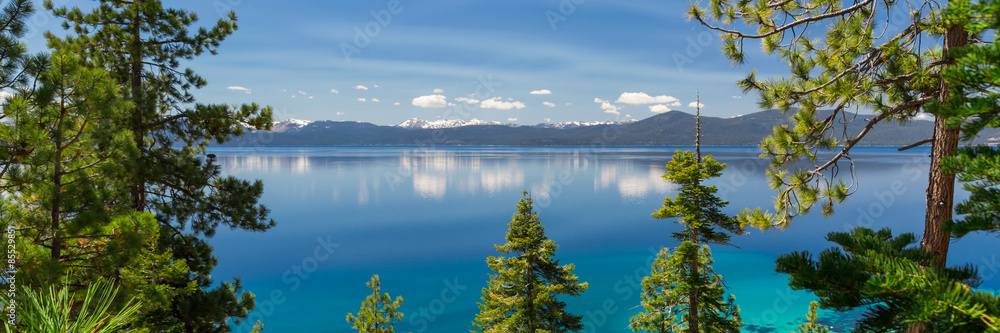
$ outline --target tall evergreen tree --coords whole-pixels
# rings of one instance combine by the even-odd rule
[[[763,140],[761,146],[773,162],[768,175],[777,194],[773,213],[760,210],[746,211],[743,217],[761,228],[786,228],[795,216],[807,213],[819,202],[825,216],[857,188],[857,180],[844,181],[838,162],[850,163],[850,151],[874,128],[888,122],[906,123],[931,103],[944,101],[952,96],[950,86],[936,73],[952,62],[951,51],[962,47],[974,40],[962,24],[946,17],[942,9],[951,2],[965,2],[969,0],[924,1],[922,5],[912,6],[912,2],[867,0],[850,2],[819,0],[774,1],[768,0],[734,1],[712,1],[704,9],[693,3],[688,15],[703,25],[721,33],[723,53],[735,64],[743,64],[747,59],[743,49],[747,40],[760,40],[764,54],[777,56],[789,65],[790,76],[759,80],[754,69],[738,85],[746,92],[758,92],[758,108],[787,112],[794,111],[793,124],[774,127],[774,134]],[[943,226],[952,218],[955,180],[953,174],[941,169],[941,162],[956,153],[960,130],[947,124],[948,115],[936,115],[933,136],[914,145],[932,143],[922,246],[934,253],[934,265],[945,267],[950,240]],[[840,127],[854,121],[864,121],[864,128],[857,134]],[[852,110],[874,110],[874,117],[863,119],[848,114]],[[823,151],[832,152],[831,158],[819,161]],[[894,11],[908,13],[897,20]],[[817,163],[812,167],[803,167],[800,162]]]
[[[487,287],[483,289],[479,312],[473,324],[476,329],[471,332],[500,332],[549,333],[572,332],[582,330],[581,316],[573,315],[565,311],[566,303],[557,299],[559,295],[578,296],[588,288],[588,283],[578,283],[578,278],[573,272],[575,264],[559,265],[559,261],[554,258],[558,245],[548,238],[537,214],[533,211],[532,200],[525,191],[517,206],[517,212],[509,224],[505,244],[496,246],[497,251],[509,257],[488,256],[487,263],[496,274],[491,274]]]
[[[394,323],[402,320],[404,315],[402,312],[398,312],[398,308],[403,304],[403,298],[398,295],[394,301],[388,293],[381,293],[379,275],[373,275],[371,280],[365,284],[372,290],[372,294],[368,295],[362,303],[361,307],[357,315],[349,312],[346,317],[346,321],[352,324],[352,328],[356,329],[361,333],[390,333],[394,332]]]
[[[131,172],[126,181],[129,191],[128,205],[136,211],[155,213],[159,226],[158,255],[170,254],[172,261],[186,263],[191,273],[184,279],[165,282],[160,289],[190,290],[173,298],[169,307],[148,315],[142,323],[152,330],[215,332],[228,332],[231,319],[243,319],[254,306],[253,295],[241,290],[240,281],[224,282],[214,290],[210,274],[217,260],[205,238],[213,236],[220,224],[234,229],[265,231],[275,224],[267,218],[268,210],[258,203],[263,187],[261,182],[221,176],[220,167],[206,149],[211,141],[221,143],[243,132],[244,128],[270,129],[272,110],[252,104],[239,106],[197,104],[191,91],[205,86],[206,81],[192,70],[182,68],[180,63],[207,52],[214,54],[220,43],[237,28],[235,13],[231,12],[213,26],[191,31],[198,19],[198,14],[181,9],[165,8],[160,0],[102,0],[86,12],[78,8],[55,7],[50,0],[43,3],[55,16],[65,19],[64,28],[72,30],[72,35],[63,40],[49,34],[50,47],[75,48],[89,60],[107,69],[133,105],[132,112],[121,120],[124,127],[130,131],[137,153],[120,165]]]
[[[677,223],[683,225],[682,231],[671,235],[682,243],[672,253],[662,248],[653,264],[651,275],[643,279],[642,304],[644,311],[630,319],[632,329],[636,331],[662,332],[673,331],[672,327],[678,327],[688,332],[738,332],[743,323],[732,295],[726,296],[721,276],[715,273],[711,266],[714,262],[708,244],[728,244],[731,237],[728,233],[743,234],[745,229],[736,219],[721,212],[728,203],[715,196],[717,187],[702,185],[705,180],[721,176],[726,165],[717,162],[711,155],[702,159],[700,147],[700,91],[696,119],[695,152],[677,150],[666,166],[667,173],[662,178],[679,186],[679,192],[674,198],[666,197],[662,208],[651,216],[660,219],[678,218]]]

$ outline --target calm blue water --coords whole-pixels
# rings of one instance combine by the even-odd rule
[[[556,254],[562,263],[575,263],[577,276],[591,285],[582,297],[567,299],[570,311],[585,316],[586,332],[626,332],[628,318],[638,311],[638,281],[645,276],[655,250],[678,244],[668,236],[679,227],[674,223],[649,217],[671,193],[671,186],[659,177],[675,148],[536,148],[458,147],[452,148],[386,147],[213,147],[226,174],[265,181],[264,201],[279,225],[265,234],[223,230],[212,240],[219,263],[213,275],[217,281],[242,276],[245,288],[256,294],[258,307],[248,322],[262,320],[267,332],[351,332],[344,315],[356,311],[370,290],[364,285],[373,273],[381,275],[383,291],[404,297],[404,320],[395,327],[400,332],[468,332],[489,271],[484,258],[495,253],[494,245],[502,242],[522,189],[531,191],[548,236],[561,246]],[[817,251],[831,246],[824,239],[826,232],[846,230],[858,225],[921,233],[928,149],[916,149],[900,153],[891,148],[862,148],[853,154],[860,182],[856,193],[830,219],[813,214],[797,219],[787,231],[756,231],[734,239],[738,248],[714,246],[715,266],[741,307],[746,331],[789,331],[802,322],[812,296],[787,288],[787,277],[773,272],[773,262],[778,254],[799,250]],[[714,181],[730,204],[729,213],[734,214],[744,207],[771,206],[772,193],[762,175],[766,165],[754,148],[723,147],[702,149],[729,165],[724,176]],[[997,288],[997,249],[993,236],[973,236],[953,244],[949,263],[971,262],[981,266],[986,289]],[[851,316],[827,311],[820,318],[841,332]],[[236,332],[249,332],[249,325],[242,325]]]

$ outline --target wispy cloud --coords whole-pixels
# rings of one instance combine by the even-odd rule
[[[600,99],[601,98],[595,98],[594,101],[596,103],[601,104],[601,108],[604,113],[614,114],[619,116],[621,107],[610,103],[609,101]]]
[[[448,106],[447,97],[443,95],[432,95],[420,96],[413,99],[411,103],[416,106],[423,108],[443,108]]]
[[[330,92],[335,94],[339,94],[339,91],[336,89],[331,89],[331,91]]]
[[[230,86],[226,88],[229,90],[238,91],[242,91],[246,93],[247,94],[251,94],[252,92],[252,90],[251,89],[240,86]]]
[[[369,90],[369,88],[363,85],[358,85],[354,87],[354,89],[359,90]]]
[[[479,106],[484,109],[497,109],[502,110],[517,109],[521,109],[525,107],[524,103],[517,101],[513,101],[509,102],[501,100],[501,97],[495,97],[490,99],[482,101]]]
[[[444,90],[439,88],[433,90],[433,93],[440,94],[440,93],[444,93]]]
[[[459,98],[455,98],[455,101],[468,103],[469,104],[477,104],[481,102],[480,100],[471,98],[461,97],[457,97]]]
[[[371,102],[379,102],[381,101],[377,98],[373,98],[372,97]]]
[[[657,96],[651,96],[643,92],[633,93],[627,92],[621,94],[616,102],[621,103],[638,105],[641,104],[670,104],[679,102],[677,98],[670,96],[663,95]]]
[[[550,90],[546,89],[541,89],[543,90],[536,90],[529,92],[529,94],[536,95],[548,95],[552,93]]]
[[[365,102],[367,101],[366,98],[357,98],[357,101],[361,102]]]
[[[549,102],[545,101],[547,102],[543,102],[542,104],[549,107],[554,107],[556,106],[555,103]]]

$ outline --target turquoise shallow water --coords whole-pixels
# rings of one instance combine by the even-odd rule
[[[344,315],[357,311],[362,299],[370,292],[364,284],[372,274],[380,274],[384,292],[403,296],[405,319],[395,327],[399,332],[467,332],[477,311],[476,304],[489,273],[484,258],[496,254],[493,244],[501,243],[521,190],[531,191],[548,236],[561,246],[556,255],[564,263],[575,263],[577,276],[591,285],[581,298],[566,299],[571,312],[584,316],[586,332],[627,332],[627,318],[638,311],[638,282],[646,273],[654,250],[677,245],[669,236],[678,226],[649,216],[673,189],[658,177],[675,148],[465,148],[429,149],[409,147],[228,147],[213,149],[227,174],[265,181],[265,200],[279,226],[265,233],[222,231],[211,241],[221,262],[212,276],[218,281],[242,276],[244,287],[257,295],[258,306],[248,322],[262,320],[268,332],[351,332]],[[855,154],[862,186],[831,219],[812,215],[797,219],[786,232],[753,231],[734,240],[735,247],[714,246],[715,266],[741,307],[746,332],[787,332],[803,321],[812,295],[787,288],[787,277],[773,272],[773,261],[779,254],[797,250],[817,251],[830,246],[823,235],[861,225],[877,228],[892,227],[895,232],[919,231],[922,226],[923,190],[926,179],[925,152],[893,153],[895,149],[867,148]],[[725,147],[703,149],[729,165],[724,176],[714,181],[730,204],[730,214],[744,207],[770,206],[771,193],[763,177],[764,163],[752,148]],[[953,245],[950,262],[992,263],[997,258],[992,236],[965,239]],[[821,312],[821,321],[842,332],[850,325],[852,314]],[[983,288],[996,288],[991,274]],[[249,332],[249,325],[243,324],[236,332]],[[999,266],[988,264],[984,276]]]

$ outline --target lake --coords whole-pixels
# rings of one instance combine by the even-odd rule
[[[548,237],[560,246],[556,255],[562,264],[575,263],[577,276],[591,285],[582,297],[565,299],[569,312],[584,316],[585,332],[628,332],[628,318],[639,311],[639,283],[657,250],[679,244],[669,237],[680,225],[649,217],[674,190],[660,177],[674,151],[691,147],[630,147],[614,148],[562,147],[212,147],[225,174],[265,182],[264,201],[278,225],[266,233],[222,230],[211,240],[220,263],[212,274],[216,282],[241,277],[245,288],[257,295],[257,309],[236,332],[248,332],[250,324],[259,319],[267,332],[352,332],[344,315],[357,312],[369,290],[365,285],[372,274],[380,274],[383,292],[403,296],[405,318],[394,327],[400,332],[467,332],[478,310],[477,303],[490,273],[485,257],[497,254],[493,244],[501,244],[522,190],[530,191]],[[797,219],[786,231],[751,231],[732,240],[737,247],[712,246],[716,268],[741,307],[745,331],[790,331],[804,320],[812,295],[787,288],[787,276],[773,272],[773,260],[782,253],[801,250],[818,251],[831,246],[824,238],[827,233],[862,226],[921,234],[929,149],[923,147],[899,153],[893,148],[865,147],[852,152],[859,180],[857,191],[829,219],[814,213]],[[735,214],[744,207],[771,207],[772,194],[763,175],[767,163],[753,147],[709,147],[701,150],[728,164],[724,176],[711,181],[729,203],[728,213]],[[998,272],[996,239],[989,235],[973,235],[952,244],[949,264],[970,263],[980,265],[984,289],[995,289],[1000,283],[992,277]],[[852,314],[821,312],[821,321],[843,332],[852,321]],[[850,170],[845,164],[839,172],[847,176]]]

